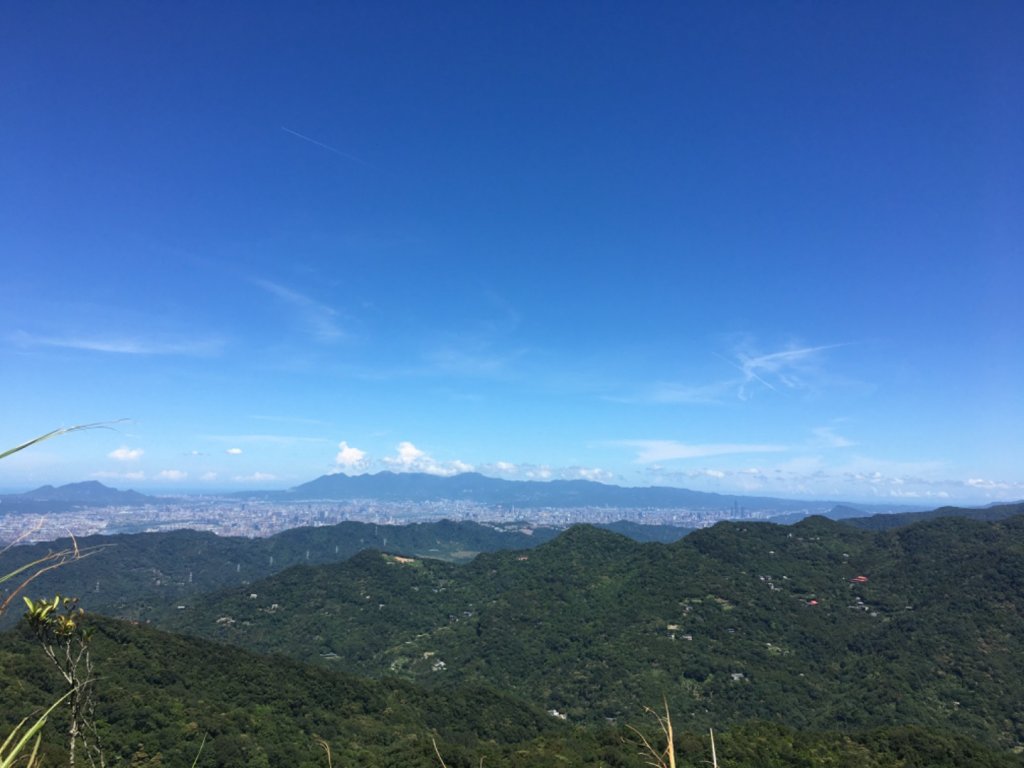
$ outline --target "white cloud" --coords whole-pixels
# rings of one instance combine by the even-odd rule
[[[366,452],[357,448],[348,445],[347,441],[341,441],[338,446],[338,452],[336,456],[335,462],[341,471],[352,471],[363,469],[367,466]]]
[[[231,448],[225,449],[225,453],[229,455],[241,455],[244,451],[240,448],[235,447]]]
[[[396,448],[396,455],[383,458],[383,463],[396,471],[403,472],[419,472],[443,476],[450,476],[461,473],[474,471],[474,466],[460,460],[440,463],[408,441],[402,441]]]
[[[580,479],[598,482],[609,482],[615,478],[614,473],[600,468],[569,467],[559,473],[562,478],[567,479]]]
[[[842,463],[828,464],[822,456],[806,455],[792,457],[778,463],[761,466],[730,467],[727,460],[721,465],[690,469],[672,469],[653,464],[644,467],[644,471],[653,483],[667,482],[703,490],[794,498],[830,499],[872,503],[913,503],[922,508],[934,503],[976,503],[984,501],[1007,501],[1024,496],[1024,483],[975,477],[964,480],[950,478],[948,466],[940,462],[893,462],[861,456],[852,457]]]
[[[207,482],[213,481],[217,479],[218,473],[212,471],[208,471],[201,475],[200,480]]]
[[[447,466],[457,474],[470,472],[474,471],[474,466],[460,460],[454,460]]]
[[[787,451],[785,446],[769,444],[687,444],[670,440],[625,440],[612,443],[639,449],[635,461],[639,463],[648,463],[681,459],[689,459],[725,455]]]
[[[489,476],[514,477],[529,480],[545,481],[555,479],[584,479],[599,482],[608,482],[614,480],[617,476],[612,472],[602,468],[573,466],[563,467],[552,467],[545,465],[525,464],[517,464],[510,462],[501,461],[479,466],[479,471]]]
[[[554,474],[551,468],[544,466],[540,466],[538,467],[530,467],[525,470],[524,474],[528,479],[539,480],[548,480],[552,478]]]
[[[965,481],[967,485],[973,488],[988,490],[1010,490],[1013,486],[1013,484],[979,478],[970,478]]]
[[[218,339],[186,339],[158,340],[127,337],[88,337],[76,336],[60,337],[44,336],[22,332],[13,335],[14,342],[28,346],[46,346],[116,354],[137,355],[171,355],[207,357],[219,354],[223,349],[225,341]]]
[[[175,469],[166,469],[159,472],[157,476],[158,479],[177,482],[186,479],[188,476],[187,472]]]
[[[707,477],[716,479],[720,479],[726,476],[724,471],[713,469],[704,469],[698,473]]]
[[[108,457],[120,461],[137,461],[144,453],[143,449],[134,448],[134,449],[122,446],[108,453]]]
[[[396,456],[392,457],[385,457],[384,462],[390,465],[401,468],[410,468],[426,455],[412,443],[407,441],[402,441],[396,448]]]

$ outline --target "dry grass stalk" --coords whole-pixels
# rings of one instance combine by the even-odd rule
[[[327,759],[328,768],[332,768],[332,755],[331,751],[330,746],[327,741],[320,737],[315,737],[317,742],[321,748],[325,751]]]
[[[652,758],[646,763],[654,768],[676,768],[676,760],[674,744],[674,735],[670,712],[667,703],[667,699],[663,699],[665,713],[663,717],[650,707],[645,707],[645,710],[654,716],[666,740],[666,746],[664,750],[658,751],[639,730],[632,725],[628,726],[638,737],[643,747],[642,753]]]

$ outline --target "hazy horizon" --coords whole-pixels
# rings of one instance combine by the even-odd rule
[[[335,475],[344,475],[349,477],[410,474],[388,469],[353,474],[334,472],[311,478],[288,488],[252,487],[241,488],[229,486],[216,487],[191,487],[186,484],[168,485],[153,485],[137,488],[128,484],[116,484],[109,480],[104,481],[95,479],[50,483],[28,487],[0,487],[0,495],[17,495],[47,487],[59,488],[90,483],[99,483],[108,488],[119,491],[135,491],[159,498],[214,496],[252,492],[257,493],[294,490],[310,482]],[[981,503],[951,499],[935,504],[873,498],[830,497],[802,496],[773,496],[768,494],[713,492],[706,492],[726,497],[755,498],[774,498],[780,501],[832,503],[841,504],[847,503],[859,506],[876,508],[887,507],[896,510],[929,510],[944,506],[985,507],[1003,504],[1019,503],[1022,499],[1005,499]],[[573,478],[585,482],[627,488],[665,488],[691,491],[695,489],[664,485],[631,485],[579,478]],[[559,481],[559,478],[526,481],[475,472],[465,473],[479,475],[490,479],[545,483]],[[457,477],[460,475],[432,476],[439,477]],[[430,477],[430,473],[413,473]]]

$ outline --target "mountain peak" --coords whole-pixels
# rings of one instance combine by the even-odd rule
[[[50,485],[45,485],[31,491],[19,495],[21,499],[33,501],[61,502],[85,504],[135,504],[148,502],[151,498],[132,490],[123,491],[109,487],[98,481],[91,480],[67,484],[57,487]]]

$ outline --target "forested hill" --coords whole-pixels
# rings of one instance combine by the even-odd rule
[[[278,658],[271,659],[237,649],[94,617],[91,650],[98,676],[95,686],[101,739],[108,764],[144,768],[191,765],[197,754],[202,755],[197,765],[229,768],[326,765],[318,737],[331,744],[335,765],[370,766],[400,765],[427,766],[433,758],[430,735],[437,737],[458,766],[463,755],[502,755],[494,746],[515,744],[525,750],[539,736],[564,740],[572,732],[561,721],[524,702],[489,688],[470,687],[451,692],[428,692],[403,681],[371,681]],[[31,633],[23,627],[0,635],[0,720],[5,734],[23,716],[39,710],[56,697],[58,688]],[[60,765],[62,738],[56,728],[45,739],[50,765]],[[199,752],[204,733],[210,742]],[[53,717],[60,724],[62,711]]]
[[[411,556],[465,562],[485,551],[530,548],[556,537],[560,529],[514,525],[493,526],[444,520],[436,522],[385,526],[350,521],[330,526],[291,529],[267,538],[220,537],[211,533],[186,530],[166,532],[90,536],[77,539],[77,545],[90,555],[70,567],[45,574],[32,585],[35,594],[79,594],[88,609],[130,619],[145,618],[148,605],[178,604],[181,600],[214,590],[247,584],[298,564],[321,564],[342,561],[364,549],[375,548]],[[640,540],[673,541],[687,534],[690,529],[654,525],[648,526],[622,521],[605,526]],[[17,547],[4,554],[3,573],[41,557],[48,552],[74,546],[71,539]],[[15,615],[0,616],[0,626],[11,626],[17,620]]]
[[[434,739],[449,768],[548,768],[552,766],[638,768],[649,765],[639,749],[638,736],[624,724],[581,727],[546,713],[532,703],[485,686],[426,688],[396,679],[367,680],[277,657],[269,658],[237,649],[109,620],[89,619],[95,629],[91,651],[95,664],[96,720],[107,765],[146,768],[195,765],[210,768],[269,768],[273,766],[324,768],[328,763],[323,745],[330,747],[333,765],[366,768],[438,768]],[[865,731],[800,732],[784,724],[755,722],[715,731],[719,764],[733,768],[805,768],[809,765],[840,765],[849,768],[1020,768],[1020,758],[952,732],[893,725]],[[0,633],[0,732],[7,733],[27,713],[40,710],[57,696],[56,673],[45,666],[41,651],[28,632]],[[676,735],[682,766],[704,765],[711,756],[706,732],[694,733],[678,723]],[[56,712],[43,732],[44,765],[66,764],[62,735],[64,710]],[[650,717],[629,723],[654,740],[658,729]]]
[[[499,528],[468,522],[444,521],[392,527],[350,521],[330,526],[291,529],[267,538],[220,537],[211,533],[188,530],[150,533],[88,536],[77,539],[77,546],[89,555],[69,567],[49,572],[32,583],[34,594],[78,594],[89,609],[136,620],[150,604],[174,604],[184,598],[212,590],[246,584],[300,563],[316,564],[342,561],[371,546],[413,556],[467,561],[482,551],[528,548],[553,538],[559,531],[551,528],[524,529],[514,526]],[[3,573],[40,558],[48,552],[74,546],[71,539],[17,547],[4,554]],[[6,616],[3,623],[9,627],[16,617]]]
[[[1013,516],[1024,515],[1024,502],[997,504],[982,508],[969,508],[946,506],[929,511],[887,514],[867,517],[850,517],[842,521],[860,528],[874,530],[884,530],[903,526],[922,521],[944,517],[957,517],[976,520],[991,521],[1002,520]]]
[[[258,583],[164,614],[165,625],[264,651],[279,652],[364,675],[400,675],[427,685],[492,684],[578,721],[636,719],[644,706],[664,696],[686,725],[722,727],[754,718],[774,719],[801,730],[915,724],[969,734],[1008,747],[1024,743],[1024,557],[1024,517],[997,522],[944,518],[886,532],[871,532],[816,517],[788,527],[762,523],[722,523],[669,545],[635,543],[621,536],[581,525],[531,551],[484,554],[463,566],[366,550],[344,564],[291,569]]]

